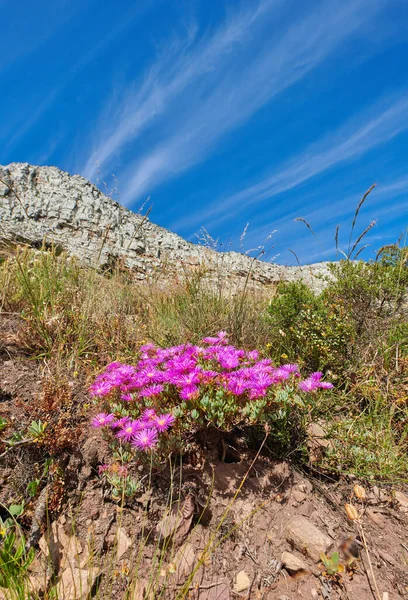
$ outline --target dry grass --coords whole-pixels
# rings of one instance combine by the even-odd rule
[[[75,371],[81,365],[102,365],[111,360],[131,360],[142,341],[151,340],[160,345],[177,344],[187,341],[197,342],[204,336],[220,330],[227,330],[233,343],[249,347],[264,346],[268,340],[269,326],[264,317],[270,293],[250,292],[244,282],[242,289],[218,287],[216,282],[210,285],[205,267],[191,271],[185,271],[183,275],[164,285],[164,276],[143,283],[133,281],[130,272],[117,268],[113,273],[103,274],[93,269],[85,268],[74,258],[58,254],[55,249],[41,251],[18,247],[8,249],[7,257],[0,266],[0,307],[3,311],[19,313],[26,322],[25,333],[21,340],[27,351],[41,358],[57,357],[68,371]]]

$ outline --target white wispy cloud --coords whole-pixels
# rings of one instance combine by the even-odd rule
[[[266,173],[260,181],[237,192],[216,201],[204,210],[177,222],[174,226],[188,228],[204,224],[210,228],[213,221],[218,224],[229,217],[229,211],[234,207],[237,212],[253,205],[253,207],[295,188],[314,177],[344,162],[356,159],[379,146],[388,142],[408,129],[408,92],[400,93],[397,100],[377,103],[315,144],[310,146],[289,161],[274,168],[272,173]]]
[[[333,50],[358,31],[384,6],[384,0],[374,3],[367,0],[346,0],[315,4],[312,10],[309,6],[297,19],[291,13],[287,22],[287,3],[277,0],[261,0],[256,5],[251,3],[250,8],[232,16],[215,32],[199,39],[195,36],[188,36],[184,43],[174,44],[170,52],[162,54],[151,68],[142,84],[137,83],[126,91],[121,102],[113,110],[111,105],[104,113],[98,125],[93,148],[81,170],[84,175],[90,178],[94,176],[97,161],[103,174],[125,149],[138,140],[137,157],[130,161],[120,180],[127,182],[121,197],[127,203],[152,191],[159,183],[189,168],[204,158],[212,147],[228,133],[248,119],[275,96],[296,82],[327,58]],[[150,143],[147,133],[158,124],[163,138],[159,143]]]
[[[263,216],[262,224],[253,223],[250,227],[247,236],[248,244],[255,244],[266,238],[272,229],[276,230],[276,237],[278,241],[277,251],[282,252],[286,250],[286,240],[291,240],[292,247],[299,253],[301,259],[307,257],[308,262],[313,262],[313,257],[320,257],[321,261],[325,255],[333,255],[335,251],[335,243],[334,239],[336,226],[340,225],[339,238],[339,246],[343,251],[347,251],[351,225],[355,210],[362,197],[363,189],[360,193],[336,198],[330,198],[330,204],[323,200],[317,202],[314,194],[313,201],[306,195],[303,199],[303,205],[282,216],[278,207],[268,215]],[[383,224],[394,219],[397,214],[405,215],[408,204],[408,176],[404,175],[393,180],[378,183],[367,199],[360,212],[353,239],[355,240],[372,220],[377,220],[378,226],[368,234],[366,240],[373,247],[374,242],[383,239]],[[317,236],[317,241],[302,222],[295,222],[296,217],[305,217]],[[403,219],[395,229],[397,237],[408,224]],[[311,246],[318,247],[315,254],[311,254]],[[327,198],[328,194],[322,191],[321,198]]]
[[[248,32],[261,20],[263,15],[274,5],[278,5],[282,0],[263,0],[250,11],[243,11],[229,18],[224,26],[210,37],[196,42],[197,27],[190,24],[185,39],[172,41],[162,49],[156,61],[149,69],[143,82],[136,81],[123,92],[120,104],[116,105],[117,98],[108,102],[99,121],[94,143],[94,148],[83,167],[84,176],[91,178],[95,174],[96,166],[103,172],[112,157],[137,138],[144,128],[167,112],[172,107],[177,106],[177,100],[183,97],[187,88],[196,84],[202,79],[212,79],[211,75],[219,69],[228,60],[235,45],[244,41],[248,36]],[[159,165],[164,152],[159,150],[157,160],[145,159],[148,170],[154,162]]]

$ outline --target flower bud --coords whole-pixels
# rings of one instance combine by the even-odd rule
[[[361,500],[365,500],[366,498],[366,493],[365,489],[361,486],[357,484],[354,487],[354,493],[357,498]]]
[[[349,519],[354,521],[359,519],[359,514],[357,508],[352,504],[346,504],[345,506],[345,510]]]

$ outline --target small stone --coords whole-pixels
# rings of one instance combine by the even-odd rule
[[[223,581],[216,581],[213,585],[205,586],[206,582],[203,582],[203,588],[200,592],[199,596],[199,600],[230,600],[230,591],[228,583]]]
[[[299,513],[305,517],[310,517],[314,511],[314,507],[312,503],[310,502],[304,502],[300,508],[299,506]]]
[[[49,582],[51,575],[51,569],[48,568],[49,566],[42,556],[39,553],[34,559],[29,568],[27,572],[28,577],[30,584],[31,590],[37,594],[41,596],[40,592],[44,592],[48,587]]]
[[[372,509],[368,509],[367,508],[366,513],[369,519],[375,524],[383,530],[386,526],[386,522],[384,516],[380,513]]]
[[[299,503],[302,503],[305,499],[306,501],[306,494],[303,492],[299,490],[294,490],[292,494],[292,496],[293,500]]]
[[[319,446],[326,448],[331,445],[331,441],[328,439],[326,439],[327,433],[321,425],[317,423],[311,423],[308,427],[307,432],[310,439],[316,441]]]
[[[56,594],[58,598],[62,598],[65,600],[84,600],[88,598],[96,578],[99,574],[99,570],[95,568],[85,569],[80,569],[70,567],[64,571],[59,582],[56,587]]]
[[[313,486],[311,482],[309,480],[305,480],[300,484],[298,486],[299,490],[307,494],[311,494],[313,490]]]
[[[394,491],[394,496],[397,501],[399,505],[400,510],[403,512],[408,512],[408,496],[403,493],[399,491]]]
[[[291,572],[303,571],[309,569],[303,559],[289,552],[283,552],[281,556],[281,561],[287,570]]]
[[[169,514],[165,515],[156,526],[156,531],[162,544],[166,540],[173,538],[175,543],[181,545],[187,536],[192,522],[195,506],[191,495],[188,495],[180,510],[175,510]]]
[[[385,551],[380,550],[379,552],[379,556],[386,562],[392,565],[395,565],[396,563],[395,559],[390,554],[385,552]]]
[[[182,547],[180,548],[174,558],[174,562],[176,569],[177,580],[180,582],[191,574],[195,560],[195,554],[193,545],[191,543],[187,543]]]
[[[116,535],[117,541],[117,559],[120,560],[121,558],[132,545],[132,541],[126,533],[123,527],[118,527]]]
[[[136,580],[135,584],[131,586],[130,594],[129,596],[130,600],[144,600],[146,596],[145,597],[145,592],[149,585],[149,581],[142,578],[140,578]]]
[[[327,433],[321,425],[317,423],[311,423],[308,427],[307,432],[308,434],[307,447],[309,451],[309,459],[312,463],[317,461],[320,459],[327,449],[333,446],[333,442],[329,439],[326,438]]]
[[[302,552],[306,552],[309,557],[317,563],[320,559],[320,553],[325,551],[325,554],[332,544],[332,540],[327,535],[322,532],[309,520],[302,516],[295,516],[288,521],[285,530],[285,536],[288,542]]]
[[[237,593],[244,591],[249,588],[251,582],[248,575],[247,574],[244,570],[242,570],[237,574],[234,587],[234,591]]]

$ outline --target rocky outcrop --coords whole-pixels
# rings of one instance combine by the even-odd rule
[[[0,237],[23,242],[39,247],[43,242],[55,244],[89,264],[100,267],[114,264],[118,260],[133,271],[138,279],[145,279],[166,267],[168,275],[204,266],[210,279],[219,278],[237,285],[248,280],[252,286],[259,287],[283,280],[295,280],[300,279],[317,288],[323,286],[319,276],[327,274],[327,262],[301,267],[286,267],[257,260],[237,252],[218,252],[200,245],[187,242],[179,236],[154,224],[140,214],[136,214],[105,195],[95,186],[80,176],[72,176],[54,167],[38,167],[23,163],[13,163],[0,169]]]

